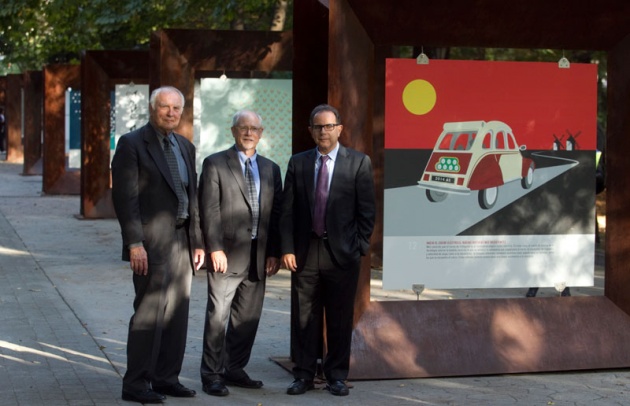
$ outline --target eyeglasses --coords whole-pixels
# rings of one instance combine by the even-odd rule
[[[242,133],[246,133],[249,131],[253,133],[259,133],[264,129],[261,127],[256,127],[238,126],[233,127],[238,130],[238,131]]]
[[[325,124],[323,125],[311,125],[311,129],[314,131],[318,132],[323,131],[321,130],[331,131],[336,127],[342,125],[340,124]]]

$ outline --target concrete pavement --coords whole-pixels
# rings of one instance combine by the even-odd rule
[[[79,196],[41,196],[41,176],[20,176],[22,165],[0,162],[0,405],[132,405],[120,399],[121,377],[124,372],[127,323],[132,311],[133,290],[128,265],[120,260],[120,236],[116,220],[78,220]],[[269,279],[261,325],[248,370],[253,379],[262,379],[266,385],[260,391],[230,387],[231,394],[225,398],[211,397],[202,392],[199,374],[206,280],[204,272],[198,273],[193,282],[188,343],[181,381],[199,392],[194,399],[168,399],[166,404],[177,405],[343,405],[623,405],[630,403],[630,370],[621,370],[425,379],[367,381],[352,382],[351,396],[338,398],[321,389],[299,396],[289,396],[284,393],[293,376],[269,359],[289,355],[289,276],[286,270]],[[424,291],[422,298],[516,297],[524,295],[524,290],[498,290]],[[411,291],[387,292],[381,290],[376,271],[371,294],[375,300],[417,299]],[[596,287],[572,289],[572,294],[603,294],[602,270],[600,265],[596,273]],[[541,296],[557,294],[551,289],[541,289]]]

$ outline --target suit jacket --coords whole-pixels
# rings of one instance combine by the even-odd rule
[[[228,273],[243,273],[249,270],[252,228],[251,224],[251,205],[249,201],[247,187],[237,150],[233,147],[227,150],[209,156],[204,160],[199,186],[199,202],[202,233],[208,253],[221,250],[225,252],[228,262]],[[282,182],[279,166],[272,161],[258,154],[257,161],[260,179],[260,205],[259,226],[257,236],[257,261],[256,268],[259,280],[263,280],[266,274],[264,267],[266,257],[280,257],[280,240],[278,228]]]
[[[370,158],[364,154],[340,145],[329,189],[326,210],[326,227],[328,240],[333,256],[342,268],[357,261],[368,252],[375,219],[375,204],[374,183]],[[292,156],[289,162],[284,187],[280,226],[282,238],[282,254],[292,253],[296,255],[298,271],[302,269],[306,259],[312,233],[312,223],[314,203],[316,148]]]
[[[146,125],[119,138],[112,164],[112,195],[115,211],[120,224],[123,242],[123,260],[129,261],[129,244],[143,241],[150,263],[164,263],[174,246],[174,241],[178,201],[171,174],[155,130],[151,124]],[[202,249],[197,201],[197,176],[195,168],[195,146],[182,136],[174,133],[183,156],[188,172],[189,221],[188,230],[191,259],[194,248]]]

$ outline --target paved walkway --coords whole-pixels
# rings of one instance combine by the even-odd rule
[[[127,322],[131,315],[133,294],[130,270],[120,259],[120,236],[117,222],[113,220],[78,220],[79,196],[41,196],[41,176],[20,176],[22,166],[0,162],[0,405],[110,405],[133,404],[120,400],[121,376],[124,372]],[[194,399],[167,399],[169,405],[315,405],[625,405],[630,404],[630,370],[621,370],[588,372],[353,382],[350,396],[337,399],[324,390],[315,390],[296,398],[284,394],[293,377],[269,358],[287,356],[289,349],[289,275],[285,270],[269,280],[261,325],[248,371],[253,378],[262,379],[266,384],[262,390],[231,388],[231,395],[225,398],[210,397],[202,392],[198,374],[205,303],[205,274],[199,273],[193,280],[189,337],[181,381],[199,392]],[[509,289],[489,291],[424,291],[422,298],[511,297],[524,295],[522,290]],[[376,277],[371,295],[377,300],[416,299],[412,292],[383,292]],[[572,289],[573,294],[602,294],[601,265],[597,270],[596,288]],[[541,290],[542,296],[556,294],[552,289]]]

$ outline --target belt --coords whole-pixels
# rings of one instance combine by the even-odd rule
[[[318,236],[315,232],[311,232],[311,239],[314,239],[327,240],[328,238],[326,231],[322,236]]]
[[[188,225],[188,218],[178,218],[176,222],[176,229],[178,229],[184,227]]]

